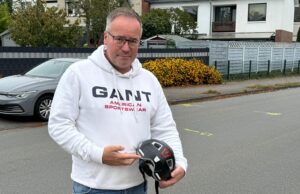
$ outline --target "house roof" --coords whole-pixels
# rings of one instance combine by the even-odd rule
[[[7,30],[3,31],[1,34],[0,32],[0,37],[4,36],[5,35],[10,33],[9,30]]]
[[[205,40],[270,40],[272,36],[275,36],[275,32],[246,32],[240,33],[228,32],[225,32],[221,33],[213,33],[212,35],[208,36],[199,36],[198,39]]]
[[[186,41],[192,41],[189,39],[187,39],[177,35],[156,35],[154,36],[153,36],[147,39],[145,39],[145,41],[154,40],[174,40],[175,42]]]
[[[146,1],[150,3],[150,4],[153,3],[173,3],[188,2],[195,2],[204,1],[208,1],[206,0],[144,0]]]

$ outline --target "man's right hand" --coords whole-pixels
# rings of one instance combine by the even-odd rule
[[[140,158],[140,156],[134,153],[128,153],[120,152],[124,150],[124,147],[123,147],[119,145],[110,145],[112,146],[108,146],[104,147],[104,149],[102,159],[102,163],[105,164],[113,166],[130,165],[135,161],[135,160]]]

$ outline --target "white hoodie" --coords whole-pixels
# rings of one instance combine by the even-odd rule
[[[68,152],[72,154],[72,170],[71,177],[74,181],[93,188],[102,189],[124,189],[138,185],[144,181],[138,167],[138,160],[132,166],[110,166],[102,163],[102,156],[104,147],[110,145],[121,145],[125,148],[125,152],[135,153],[135,149],[141,141],[153,138],[165,141],[174,151],[176,160],[176,164],[182,166],[186,171],[187,165],[187,161],[183,155],[181,143],[171,112],[159,82],[153,74],[142,68],[140,63],[137,59],[133,62],[131,71],[126,74],[121,74],[113,68],[104,55],[104,47],[102,46],[95,50],[88,59],[77,62],[69,67],[62,77],[57,87],[53,101],[48,126],[50,136],[64,149]]]

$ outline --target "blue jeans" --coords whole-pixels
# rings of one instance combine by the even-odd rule
[[[146,193],[148,192],[144,190],[144,183],[141,184],[137,186],[122,190],[113,190],[95,189],[91,188],[83,185],[74,181],[73,182],[73,194],[148,194]],[[147,182],[146,184],[146,189],[147,191]]]

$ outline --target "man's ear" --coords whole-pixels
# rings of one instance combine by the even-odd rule
[[[107,45],[108,33],[105,31],[103,34],[103,41],[104,45]]]

